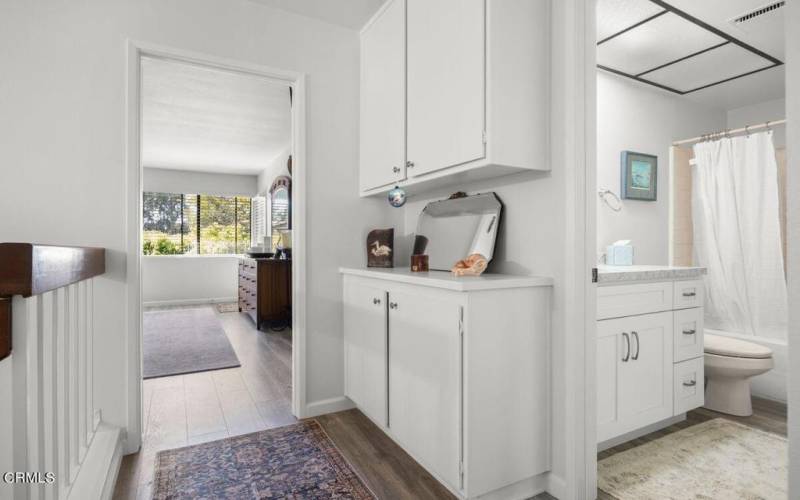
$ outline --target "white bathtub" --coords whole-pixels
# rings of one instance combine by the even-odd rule
[[[773,352],[775,367],[767,373],[751,379],[751,389],[754,396],[760,397],[783,402],[787,401],[788,352],[787,341],[777,340],[706,328],[705,332],[711,334],[730,337],[755,343],[770,348]]]

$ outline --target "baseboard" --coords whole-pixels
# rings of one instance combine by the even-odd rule
[[[630,432],[610,439],[597,444],[597,451],[600,452],[626,442],[665,428],[686,419],[686,413],[680,414]]]
[[[236,303],[239,297],[233,296],[230,297],[210,298],[188,299],[182,299],[158,301],[147,301],[143,302],[143,307],[158,307],[169,306],[192,305],[214,304],[221,303]]]
[[[304,415],[305,418],[309,418],[324,414],[347,410],[354,408],[356,406],[347,398],[343,396],[340,397],[330,398],[306,404]]]
[[[561,477],[551,472],[548,475],[548,481],[547,492],[552,496],[558,499],[562,498],[566,498],[566,493],[567,489],[565,480]]]
[[[525,479],[488,493],[474,497],[481,500],[523,500],[532,498],[541,493],[547,491],[549,480],[548,482],[549,473],[546,472],[541,474]]]
[[[112,498],[122,459],[122,444],[120,428],[101,423],[92,439],[84,461],[70,490],[68,498],[73,499],[93,499],[108,500]]]

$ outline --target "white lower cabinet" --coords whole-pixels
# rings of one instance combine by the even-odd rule
[[[431,272],[416,280],[401,272],[344,270],[345,391],[347,396],[386,433],[455,495],[462,498],[472,498],[491,493],[498,496],[532,496],[542,490],[549,465],[549,279],[477,279],[457,280],[444,273]]]
[[[703,307],[683,308],[690,304],[702,304],[702,296],[698,297],[697,290],[703,290],[700,281],[678,281],[635,284],[611,285],[598,288],[598,297],[604,297],[605,302],[598,299],[598,317],[607,318],[615,314],[625,316],[602,319],[597,322],[597,439],[600,443],[632,433],[703,405]],[[658,300],[642,300],[641,297],[653,296],[654,291],[658,292]],[[623,301],[620,297],[640,297],[640,300]],[[600,307],[613,300],[618,307]],[[691,293],[695,293],[679,303],[678,298]],[[665,308],[670,309],[662,312],[651,311]]]
[[[602,321],[598,322],[598,410],[598,440],[602,441],[672,416],[673,329],[672,324],[672,311]]]

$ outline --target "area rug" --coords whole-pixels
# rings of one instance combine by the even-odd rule
[[[219,303],[215,305],[219,313],[224,313],[239,312],[239,308],[238,303]]]
[[[209,306],[200,308],[174,309],[145,312],[143,324],[143,375],[145,379],[241,366],[238,358],[213,310]]]
[[[725,419],[718,418],[695,425],[645,444],[608,457],[598,463],[598,488],[620,500],[685,500],[689,499],[722,500],[740,499],[745,500],[786,500],[788,475],[786,438],[765,432]]]
[[[306,420],[287,426],[187,447],[159,452],[156,457],[156,467],[153,484],[153,500],[175,500],[204,498],[223,499],[253,499],[280,498],[303,499],[371,499],[376,498],[343,457],[318,423],[314,420]]]

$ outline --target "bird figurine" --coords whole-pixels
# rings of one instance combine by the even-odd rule
[[[390,255],[392,250],[389,246],[385,245],[381,245],[377,240],[372,243],[373,248],[371,250],[372,255],[377,257]]]

